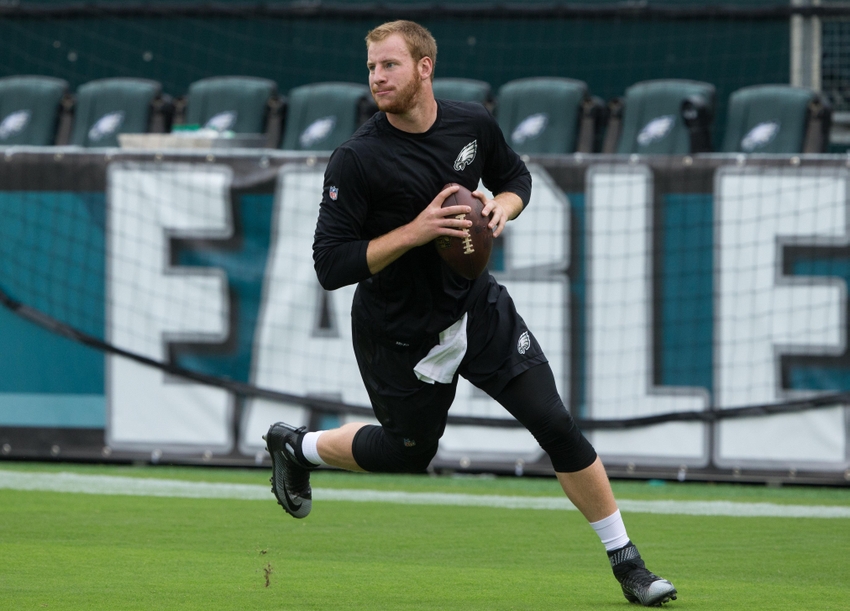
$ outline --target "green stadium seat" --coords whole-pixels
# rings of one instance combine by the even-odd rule
[[[25,75],[0,78],[0,146],[19,145],[43,146],[67,143],[73,104],[73,97],[68,94],[69,84],[64,80],[50,77]]]
[[[435,78],[433,82],[433,89],[435,97],[441,99],[464,101],[479,102],[485,105],[488,109],[492,110],[493,106],[493,95],[491,85],[485,81],[462,78],[454,78],[444,77],[442,78]]]
[[[118,147],[118,134],[123,133],[161,133],[169,131],[173,106],[169,97],[163,95],[160,83],[151,80],[131,78],[107,78],[88,82],[77,88],[74,123],[70,144],[85,147]]]
[[[222,76],[202,79],[191,84],[185,98],[178,103],[179,122],[219,131],[230,131],[240,134],[266,134],[268,147],[276,147],[280,136],[280,119],[282,105],[275,82],[264,78],[241,76]]]
[[[369,87],[364,84],[337,82],[323,82],[296,87],[288,93],[285,125],[281,148],[286,150],[309,151],[324,151],[333,150],[348,139],[377,109],[371,97]]]
[[[755,85],[736,90],[729,98],[727,121],[722,152],[787,154],[800,153],[821,153],[827,150],[831,111],[830,107],[818,93],[809,89],[782,85]]]
[[[607,153],[630,154],[664,154],[679,155],[711,151],[710,131],[714,112],[715,89],[712,84],[691,80],[669,79],[645,81],[635,84],[628,88],[623,98],[613,100],[610,104],[610,117],[603,150]]]
[[[584,106],[590,99],[586,83],[572,79],[556,77],[532,77],[509,81],[498,90],[496,114],[499,124],[509,145],[517,152],[523,154],[560,154],[577,152],[579,143],[587,141],[578,134],[585,123],[582,119]]]

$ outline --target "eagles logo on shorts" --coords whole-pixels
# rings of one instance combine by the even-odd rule
[[[524,355],[529,348],[531,344],[529,333],[528,331],[524,331],[520,336],[517,343],[517,349],[519,354]]]

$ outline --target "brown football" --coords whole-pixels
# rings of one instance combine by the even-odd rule
[[[473,223],[466,231],[467,237],[462,239],[457,237],[441,236],[434,240],[437,251],[444,261],[457,273],[467,279],[473,279],[479,276],[486,268],[491,254],[493,239],[492,231],[488,226],[490,218],[482,215],[483,203],[464,187],[460,186],[458,191],[446,198],[442,206],[466,205],[470,207],[472,211],[469,215],[462,215]],[[449,183],[444,188],[451,186],[457,183]]]

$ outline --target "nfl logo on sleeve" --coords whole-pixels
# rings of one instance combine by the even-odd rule
[[[337,187],[333,186],[329,188],[329,196],[331,200],[336,201],[338,197],[339,190]]]

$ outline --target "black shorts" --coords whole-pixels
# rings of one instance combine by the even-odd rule
[[[449,384],[431,384],[420,381],[413,371],[415,366],[435,346],[434,342],[408,348],[401,348],[375,337],[354,323],[353,341],[356,358],[377,419],[389,435],[408,447],[434,447],[444,432],[449,408],[454,400],[458,376]],[[467,335],[468,348],[457,373],[492,397],[496,397],[511,379],[533,367],[548,362],[540,346],[517,311],[508,292],[491,277],[489,286],[481,294],[468,312]]]

